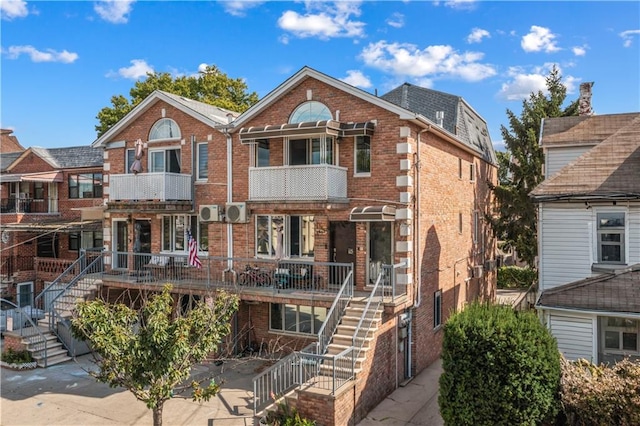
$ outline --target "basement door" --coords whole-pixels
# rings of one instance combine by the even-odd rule
[[[355,283],[356,247],[356,230],[354,222],[330,222],[330,233],[329,237],[331,262],[338,263],[352,263],[354,268],[353,274]],[[331,268],[330,273],[329,284],[341,286],[346,276],[344,272],[344,268]]]

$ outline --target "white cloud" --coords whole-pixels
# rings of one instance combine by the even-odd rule
[[[303,15],[291,10],[285,11],[278,20],[278,24],[280,28],[291,33],[299,38],[316,37],[324,40],[335,37],[362,37],[364,34],[364,29],[365,23],[360,21],[352,20],[352,16],[360,16],[360,3],[351,1],[341,1],[333,3],[315,2],[311,1],[306,3],[307,12]]]
[[[94,3],[94,10],[102,19],[108,22],[116,24],[124,23],[128,23],[128,16],[131,11],[132,7],[131,7],[135,0],[102,0]]]
[[[556,40],[555,42],[556,35],[551,32],[548,28],[532,25],[529,34],[522,37],[521,46],[526,52],[536,52],[543,51],[549,53],[561,50],[556,45]]]
[[[33,62],[51,62],[72,63],[78,59],[78,54],[66,50],[60,51],[56,51],[52,49],[46,49],[46,51],[38,51],[35,47],[28,45],[24,45],[20,46],[11,46],[7,49],[3,51],[9,59],[16,59],[23,54],[28,55]]]
[[[523,68],[517,67],[510,67],[508,74],[511,80],[502,84],[501,88],[497,95],[501,99],[509,101],[520,101],[529,97],[531,93],[537,93],[541,91],[545,94],[549,94],[545,83],[550,71],[554,65],[558,68],[562,77],[562,83],[566,88],[568,94],[575,93],[579,83],[579,79],[569,75],[563,75],[562,70],[558,64],[547,63],[542,66],[536,67],[526,72]]]
[[[415,45],[407,43],[388,43],[384,41],[370,44],[364,48],[360,56],[366,64],[375,68],[398,75],[404,75],[418,78],[427,77],[456,77],[468,81],[479,81],[495,75],[496,71],[492,65],[480,63],[484,55],[479,52],[457,52],[449,45],[435,45],[420,49]]]
[[[480,43],[484,37],[488,38],[490,37],[490,33],[486,30],[479,28],[473,28],[473,29],[466,39],[467,43]]]
[[[106,76],[112,78],[116,77],[120,77],[135,80],[137,80],[143,77],[146,77],[147,73],[153,73],[154,71],[152,67],[144,60],[140,59],[135,59],[130,61],[132,65],[129,67],[124,67],[120,68],[117,72],[110,71]]]
[[[447,6],[454,9],[463,10],[471,10],[475,8],[476,4],[476,0],[445,0],[444,2],[445,6]]]
[[[29,13],[26,1],[22,0],[2,0],[0,3],[0,14],[2,19],[7,20],[11,20],[15,18],[21,18],[26,17]]]
[[[234,16],[241,17],[246,16],[246,11],[250,9],[258,6],[264,3],[264,1],[242,0],[233,0],[231,1],[225,1],[221,2],[226,12]]]
[[[369,78],[364,75],[361,71],[355,70],[347,70],[347,77],[340,79],[344,82],[353,86],[365,89],[373,86]]]
[[[630,47],[632,44],[634,34],[635,35],[640,35],[640,29],[638,30],[629,30],[621,32],[619,35],[623,40],[623,46],[626,47]]]
[[[575,56],[582,56],[586,55],[586,52],[587,46],[576,46],[572,48],[572,51]]]
[[[386,21],[387,24],[395,28],[400,28],[404,27],[405,23],[404,19],[404,15],[398,12],[394,12]]]

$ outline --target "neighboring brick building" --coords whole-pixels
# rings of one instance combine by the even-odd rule
[[[322,425],[355,423],[402,382],[434,362],[441,353],[442,326],[452,311],[476,299],[491,300],[495,297],[495,242],[483,219],[493,203],[487,182],[496,182],[496,159],[484,120],[460,97],[406,84],[379,98],[305,66],[242,115],[156,90],[92,145],[104,149],[104,259],[103,296],[112,299],[131,291],[154,289],[169,281],[182,307],[187,309],[190,297],[200,297],[220,287],[238,293],[242,300],[229,343],[232,350],[265,350],[288,353],[316,341],[324,353],[336,354],[351,344],[340,340],[340,328],[353,330],[358,322],[348,326],[346,317],[362,311],[377,281],[384,284],[384,299],[373,297],[375,305],[381,300],[378,323],[368,326],[364,355],[358,356],[356,377],[330,396],[299,390],[298,409]],[[187,230],[197,242],[202,269],[190,265]],[[343,318],[330,308],[335,303],[345,309]],[[318,335],[331,326],[335,334]]]
[[[88,146],[46,149],[35,147],[29,148],[18,153],[0,153],[2,168],[0,175],[0,230],[2,237],[1,245],[0,278],[2,282],[2,297],[7,298],[23,306],[33,304],[34,296],[43,290],[45,283],[52,281],[73,261],[77,259],[81,248],[96,247],[102,248],[102,229],[100,221],[83,219],[80,209],[102,205],[102,161],[101,152]]]

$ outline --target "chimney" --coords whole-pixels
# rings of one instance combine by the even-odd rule
[[[580,94],[579,99],[578,112],[579,116],[588,116],[593,115],[592,105],[591,107],[592,87],[595,82],[586,82],[580,84]]]

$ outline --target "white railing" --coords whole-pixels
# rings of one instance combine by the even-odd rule
[[[313,165],[249,168],[249,200],[254,201],[308,200],[326,200],[334,198],[347,198],[347,168],[324,164]]]
[[[109,201],[144,200],[156,200],[160,201],[175,200],[192,200],[191,175],[172,173],[141,173],[137,174],[124,174],[110,175],[109,192]]]

